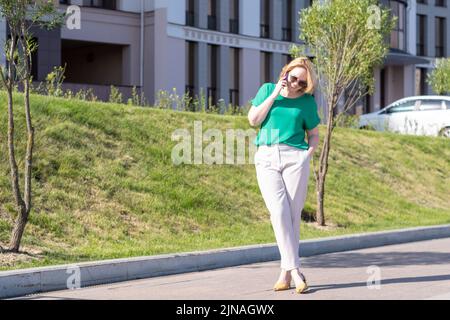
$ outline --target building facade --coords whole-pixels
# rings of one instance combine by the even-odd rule
[[[60,0],[60,8],[65,11],[72,4],[80,7],[80,29],[71,29],[67,25],[58,30],[48,31],[36,30],[35,35],[39,44],[33,71],[34,79],[42,81],[54,66],[67,64],[65,87],[73,89],[92,87],[100,98],[107,99],[110,85],[118,86],[127,98],[133,86],[140,88],[150,103],[154,103],[158,89],[172,92],[174,87],[179,95],[189,92],[194,95],[203,92],[215,105],[220,98],[227,104],[244,105],[253,97],[263,82],[275,82],[281,69],[290,59],[288,54],[289,46],[293,43],[299,44],[298,11],[311,5],[311,0],[87,0]],[[391,48],[383,68],[375,70],[376,88],[374,94],[360,103],[352,112],[365,113],[377,110],[402,97],[420,94],[432,94],[424,79],[432,68],[436,57],[446,57],[450,51],[450,34],[447,29],[450,10],[446,0],[381,0],[399,19],[390,39]],[[6,22],[0,22],[0,42],[7,38]],[[318,93],[319,106],[323,106]]]

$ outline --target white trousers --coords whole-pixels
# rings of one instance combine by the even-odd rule
[[[300,267],[299,254],[300,228],[301,213],[305,203],[307,192],[308,181],[310,172],[310,158],[307,151],[284,144],[275,144],[270,146],[264,145],[259,146],[254,157],[258,184],[265,203],[270,213],[270,218],[281,257],[281,268],[287,270],[295,269]]]

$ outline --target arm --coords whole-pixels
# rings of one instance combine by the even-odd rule
[[[262,104],[257,107],[253,106],[252,105],[248,114],[248,119],[251,126],[258,126],[263,122],[267,115],[275,100],[276,96],[272,95],[270,95]]]
[[[278,96],[283,87],[287,86],[287,81],[284,79],[279,80],[270,96],[266,98],[266,100],[256,107],[252,105],[248,114],[248,119],[251,126],[259,126],[265,119],[267,115],[275,100]]]
[[[309,146],[308,152],[311,158],[319,144],[319,130],[318,126],[311,130],[307,130],[308,143],[310,147]]]

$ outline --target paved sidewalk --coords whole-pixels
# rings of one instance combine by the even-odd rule
[[[235,267],[152,278],[72,290],[60,291],[24,297],[26,299],[164,299],[179,300],[206,299],[211,300],[220,299],[235,300],[258,299],[407,299],[443,299],[450,300],[450,238],[441,239],[395,245],[366,249],[320,255],[301,259],[303,271],[307,278],[311,289],[307,294],[297,295],[294,289],[282,292],[274,292],[271,288],[278,277],[279,269],[279,261],[253,264]],[[368,289],[367,282],[370,276],[368,271],[377,269],[367,268],[374,265],[379,267],[381,278],[380,288]]]

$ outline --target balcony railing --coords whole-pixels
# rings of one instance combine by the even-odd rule
[[[87,1],[87,3],[83,5],[85,6],[105,9],[115,10],[117,9],[117,5],[116,0],[89,0],[91,1]]]
[[[436,46],[435,49],[435,57],[443,57],[445,56],[444,47],[442,46]]]
[[[99,8],[103,9],[116,10],[117,8],[117,1],[115,0],[91,0],[87,1],[80,5],[87,7]],[[72,4],[72,0],[59,0],[59,4],[65,5],[69,5]]]
[[[208,29],[211,30],[217,30],[217,21],[216,16],[214,16],[208,15]]]
[[[186,11],[186,25],[189,26],[193,26],[191,27],[195,26],[195,23],[194,12],[190,11]]]
[[[238,34],[239,32],[239,21],[236,19],[230,19],[230,33]]]
[[[423,44],[417,44],[416,53],[416,55],[421,56],[425,56],[425,45]]]
[[[268,38],[270,37],[269,26],[269,25],[264,24],[260,24],[260,34],[261,38]]]
[[[282,28],[282,37],[283,41],[292,41],[292,29],[290,28]]]

